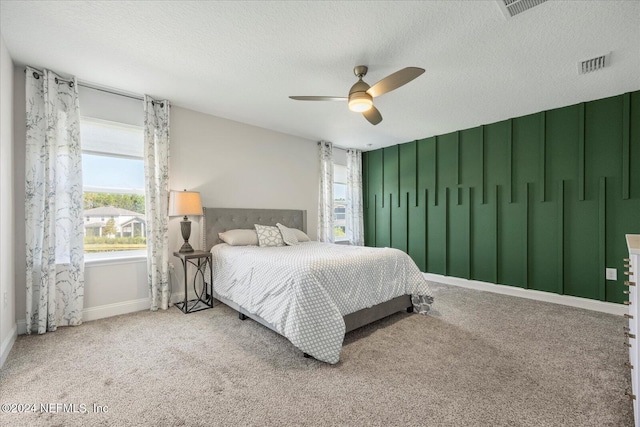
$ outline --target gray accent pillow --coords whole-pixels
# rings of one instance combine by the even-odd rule
[[[307,234],[306,234],[302,231],[298,229],[292,229],[296,235],[298,242],[306,242],[311,240]]]
[[[277,226],[266,226],[254,224],[258,238],[259,246],[262,247],[278,247],[285,246],[282,236],[281,232]]]
[[[247,229],[236,229],[232,230],[228,230],[222,233],[218,234],[219,238],[226,243],[232,246],[258,246],[259,243],[257,234],[255,230]]]
[[[276,224],[276,225],[280,231],[284,242],[285,243],[290,246],[297,245],[299,244],[296,234],[294,230],[294,229],[289,228],[279,223]]]

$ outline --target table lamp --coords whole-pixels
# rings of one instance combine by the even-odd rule
[[[191,233],[191,222],[188,218],[188,215],[203,216],[203,211],[199,192],[185,191],[171,191],[169,199],[169,216],[184,216],[184,220],[180,222],[181,226],[181,231],[184,242],[179,251],[181,253],[186,253],[193,252],[194,250],[188,241]]]

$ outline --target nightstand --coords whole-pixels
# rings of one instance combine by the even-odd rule
[[[203,310],[213,307],[213,295],[212,281],[213,277],[212,266],[212,253],[200,250],[185,253],[175,252],[172,254],[181,260],[183,266],[184,278],[184,301],[173,304],[179,309],[186,314]],[[193,287],[196,297],[195,299],[188,300],[188,268],[189,264],[193,265],[196,269],[193,279]],[[199,293],[197,283],[198,276],[202,278],[202,286]],[[209,266],[209,279],[208,284],[206,278],[206,267]]]

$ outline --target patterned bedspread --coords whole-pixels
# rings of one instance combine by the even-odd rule
[[[418,312],[425,313],[433,299],[428,284],[411,258],[402,251],[389,248],[374,248],[307,242],[296,246],[270,247],[216,245],[212,248],[213,260],[213,285],[215,293],[236,303],[248,311],[262,317],[298,348],[319,360],[334,364],[338,362],[345,332],[343,316],[381,303],[402,295],[411,295]]]

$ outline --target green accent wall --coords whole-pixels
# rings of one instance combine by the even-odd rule
[[[365,245],[398,248],[408,253],[422,271],[612,302],[623,302],[623,259],[627,254],[624,234],[640,232],[640,91],[547,111],[363,153]],[[605,281],[605,268],[617,268],[619,281]]]

